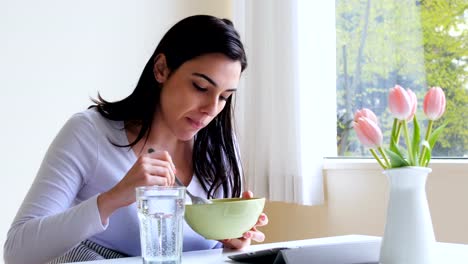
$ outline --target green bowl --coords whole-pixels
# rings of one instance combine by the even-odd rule
[[[187,204],[185,207],[185,218],[187,223],[193,230],[207,239],[218,240],[237,238],[242,237],[243,233],[251,229],[256,223],[263,210],[265,202],[265,198],[252,198],[248,199],[236,198],[227,198],[225,199],[213,199],[211,204]]]

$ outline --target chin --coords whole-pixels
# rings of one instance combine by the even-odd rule
[[[193,140],[193,139],[196,134],[197,133],[185,133],[181,135],[180,134],[177,138],[179,139],[177,140],[184,141],[188,141]]]

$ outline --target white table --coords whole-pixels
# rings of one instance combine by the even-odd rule
[[[322,245],[362,241],[371,241],[380,240],[380,237],[359,235],[348,235],[342,236],[320,238],[273,243],[265,244],[253,245],[244,250],[237,250],[217,249],[186,252],[183,253],[182,262],[184,264],[209,264],[232,263],[238,263],[227,258],[229,255],[252,251],[277,247],[295,247],[313,245]],[[468,264],[468,245],[447,243],[441,243],[437,243],[436,263],[445,264]],[[143,263],[141,257],[132,257],[128,258],[85,262],[78,262],[84,264],[139,264]]]

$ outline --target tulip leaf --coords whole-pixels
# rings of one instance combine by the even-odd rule
[[[389,149],[394,152],[399,152],[399,151],[398,147],[396,143],[396,139],[393,137],[391,137],[390,140],[391,144],[390,142],[390,146]]]
[[[409,163],[405,160],[401,154],[401,153],[398,149],[398,153],[395,152],[389,149],[385,149],[386,154],[389,156],[392,169],[393,168],[395,168],[409,166]]]
[[[428,142],[430,147],[428,152],[427,150],[426,153],[427,153],[429,153],[429,158],[426,154],[424,158],[425,161],[422,164],[426,166],[428,165],[431,158],[431,153],[434,146],[438,138],[445,127],[446,127],[447,123],[445,123],[439,127],[432,132],[430,136]]]
[[[418,155],[419,151],[420,135],[420,129],[418,121],[416,117],[416,115],[414,115],[413,122],[413,129],[412,148],[412,154],[414,158],[415,156],[415,166],[419,166],[419,159],[416,157],[420,156]]]
[[[400,150],[399,149],[398,144],[399,135],[399,131],[401,128],[401,122],[399,121],[395,118],[394,121],[392,131],[390,138],[390,150],[398,154],[403,157]]]
[[[428,141],[424,140],[423,140],[421,144],[421,145],[426,147],[429,151],[431,151],[431,147]]]
[[[405,154],[407,153],[403,153],[406,151],[404,149],[400,149],[402,148],[397,145],[393,150],[391,148],[390,150],[404,159],[406,159],[406,155]]]
[[[427,166],[431,158],[431,155],[432,149],[429,142],[425,140],[422,142],[422,146],[428,149],[424,153],[424,157],[422,157],[421,164],[423,166]]]
[[[392,128],[390,142],[390,149],[393,150],[397,147],[397,131],[398,123],[399,123],[397,119],[395,117],[393,123]]]
[[[444,124],[433,131],[430,136],[428,140],[432,150],[435,144],[443,129],[446,127],[447,123]]]

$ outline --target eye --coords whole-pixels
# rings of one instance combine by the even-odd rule
[[[201,92],[207,92],[208,90],[208,88],[203,87],[194,82],[192,82],[192,84],[196,90],[200,91]],[[231,95],[232,94],[227,94],[229,95],[223,95],[225,96],[221,95],[219,96],[219,100],[223,101],[227,101],[228,99]]]
[[[219,98],[221,100],[226,101],[232,96],[233,92],[229,92],[227,93],[221,94]]]
[[[198,90],[202,92],[205,92],[209,89],[200,86],[198,85],[194,82],[192,83],[194,87]]]

